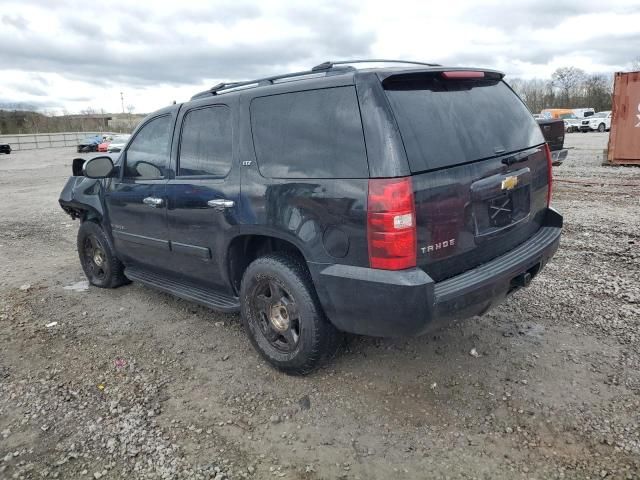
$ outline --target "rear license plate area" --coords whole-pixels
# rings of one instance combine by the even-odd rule
[[[473,214],[475,226],[475,235],[480,236],[491,235],[510,227],[527,218],[530,212],[530,190],[528,184],[510,191],[480,202],[474,202],[473,209]]]
[[[512,195],[508,194],[504,195],[493,199],[488,202],[488,213],[490,226],[495,227],[502,227],[512,223],[513,205],[513,200]]]

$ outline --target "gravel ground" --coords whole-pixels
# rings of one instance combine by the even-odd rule
[[[353,337],[332,364],[305,378],[288,377],[266,366],[252,349],[235,316],[219,314],[135,284],[114,290],[63,288],[84,280],[75,251],[76,224],[57,207],[57,197],[70,171],[73,149],[28,150],[0,158],[0,478],[191,478],[214,479],[263,478],[307,479],[470,478],[502,479],[523,478],[640,478],[640,169],[600,166],[608,134],[567,134],[567,145],[573,147],[565,164],[555,169],[554,205],[565,215],[566,228],[559,253],[528,289],[520,291],[486,316],[455,323],[427,337],[395,340]]]

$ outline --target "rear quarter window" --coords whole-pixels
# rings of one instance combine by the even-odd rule
[[[363,132],[355,87],[347,86],[281,94],[255,98],[251,103],[251,127],[259,170],[263,176],[273,178],[368,178],[368,166]]]
[[[502,81],[495,80],[451,81],[432,75],[407,78],[400,81],[385,81],[384,87],[399,127],[412,173],[452,166],[515,151],[542,144],[544,140],[537,123],[517,95]]]

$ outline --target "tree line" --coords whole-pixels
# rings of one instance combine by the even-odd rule
[[[0,134],[25,134],[71,132],[90,132],[99,131],[122,132],[130,133],[144,116],[143,114],[133,114],[134,106],[127,107],[129,114],[109,114],[107,119],[102,110],[99,115],[94,109],[88,108],[82,111],[77,115],[71,115],[65,111],[60,115],[45,111],[38,112],[23,104],[16,104],[14,109],[4,104],[0,111]]]
[[[547,108],[593,108],[596,112],[601,111],[611,110],[613,85],[613,76],[599,73],[589,74],[576,67],[560,67],[553,73],[551,79],[535,79],[527,80],[516,78],[507,81],[520,96],[529,108],[532,113],[538,113]]]
[[[25,110],[0,110],[0,134],[23,134],[48,133],[105,130],[105,121],[96,119],[72,117],[67,115],[54,115]]]

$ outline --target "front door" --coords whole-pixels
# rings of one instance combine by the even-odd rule
[[[166,178],[169,166],[171,138],[175,117],[175,113],[170,111],[148,121],[138,130],[122,156],[120,177],[110,180],[105,197],[107,210],[116,250],[119,257],[127,266],[133,265],[147,269],[158,270],[166,266],[170,252],[166,212],[167,207]]]
[[[203,102],[179,114],[174,141],[178,146],[175,158],[175,177],[167,182],[169,236],[172,250],[171,270],[183,280],[225,293],[232,293],[227,278],[226,257],[225,252],[235,221],[238,208],[240,185],[238,168],[233,160],[233,114],[230,106],[223,104],[207,104]]]

